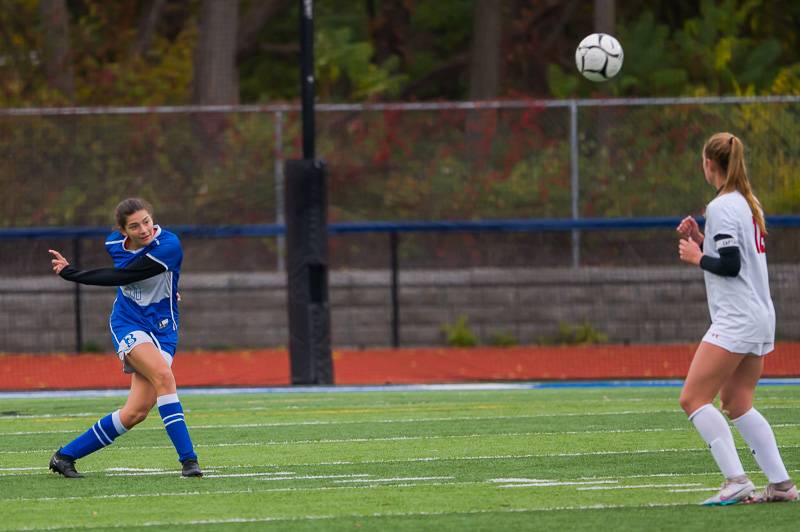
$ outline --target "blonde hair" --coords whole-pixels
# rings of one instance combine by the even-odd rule
[[[763,235],[767,234],[763,210],[759,201],[752,191],[744,158],[744,146],[740,139],[730,133],[720,132],[710,137],[703,149],[703,153],[706,158],[712,160],[726,176],[721,192],[739,191],[747,201],[755,221]]]

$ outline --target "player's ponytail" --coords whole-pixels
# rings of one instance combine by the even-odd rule
[[[729,133],[717,133],[710,138],[703,149],[706,158],[713,160],[725,174],[726,178],[722,188],[724,192],[738,191],[743,195],[749,206],[755,221],[763,235],[767,234],[763,210],[759,201],[752,191],[748,176],[744,155],[744,146],[740,139]]]
[[[767,235],[763,211],[760,203],[753,193],[749,181],[744,156],[744,146],[740,139],[732,135],[729,141],[730,145],[730,152],[726,180],[724,187],[726,191],[738,190],[745,198],[750,208],[754,218],[763,235]]]
[[[146,210],[152,217],[153,213],[153,207],[146,201],[139,198],[128,198],[121,201],[116,207],[114,215],[119,228],[124,228],[129,216],[141,210]]]

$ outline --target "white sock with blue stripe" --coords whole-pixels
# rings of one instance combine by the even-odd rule
[[[119,410],[107,415],[99,420],[88,430],[83,434],[59,450],[59,453],[76,460],[100,449],[110,444],[119,436],[128,431],[120,421]]]
[[[158,409],[164,423],[165,428],[179,456],[179,460],[182,462],[187,459],[197,459],[197,455],[194,453],[192,443],[185,420],[183,410],[177,394],[168,394],[157,397],[157,401]]]

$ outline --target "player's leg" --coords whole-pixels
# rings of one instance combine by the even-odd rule
[[[709,505],[721,505],[734,504],[750,497],[755,488],[746,476],[736,449],[728,422],[719,410],[713,406],[712,402],[725,383],[733,374],[744,357],[730,352],[719,346],[703,341],[699,345],[691,364],[680,397],[680,404],[708,446],[716,463],[726,479],[720,492],[702,503]]]
[[[792,501],[798,498],[797,490],[786,469],[780,454],[772,428],[766,419],[752,406],[755,388],[763,370],[763,356],[746,356],[742,362],[720,392],[723,411],[728,415],[751,450],[757,463],[768,479],[768,484],[763,493],[754,498],[760,502],[775,501]]]
[[[83,476],[75,469],[75,461],[104,447],[111,444],[117,437],[123,434],[146,417],[146,413],[155,401],[154,396],[148,408],[146,404],[153,392],[152,388],[149,383],[137,375],[133,375],[129,397],[124,407],[105,416],[96,422],[90,429],[61,448],[51,457],[49,466],[51,470],[70,478],[79,478]],[[145,411],[141,417],[132,417],[129,413],[134,405],[137,412]]]
[[[150,383],[156,395],[156,402],[166,430],[178,454],[179,459],[183,465],[183,476],[202,476],[197,459],[185,420],[183,409],[177,394],[175,380],[168,361],[172,361],[170,355],[162,352],[154,342],[142,342],[136,344],[125,357],[125,361],[140,375]]]
[[[120,419],[123,425],[129,430],[146,419],[150,411],[156,403],[157,397],[156,390],[146,378],[137,373],[132,373],[131,389],[125,404],[120,410]]]

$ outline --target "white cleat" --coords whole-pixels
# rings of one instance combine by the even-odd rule
[[[731,479],[727,479],[723,484],[719,492],[714,496],[706,500],[701,504],[705,506],[726,506],[749,501],[755,492],[755,486],[745,475]]]
[[[754,496],[751,502],[757,503],[770,502],[789,502],[798,500],[798,492],[796,486],[792,483],[788,488],[781,485],[785,483],[769,483],[766,487],[763,492]]]

